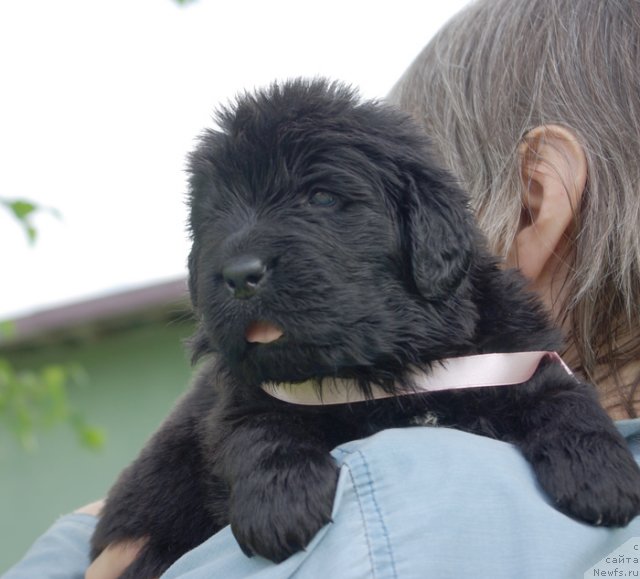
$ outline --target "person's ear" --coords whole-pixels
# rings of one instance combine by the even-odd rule
[[[514,246],[508,258],[509,264],[520,268],[524,275],[534,282],[557,266],[557,260],[563,258],[566,250],[565,244],[573,227],[587,181],[587,161],[583,148],[570,130],[559,125],[544,125],[531,130],[526,134],[518,151],[524,191],[522,215]]]

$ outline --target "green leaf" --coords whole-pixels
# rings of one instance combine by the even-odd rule
[[[87,423],[82,415],[76,412],[70,418],[71,425],[75,431],[79,441],[86,447],[92,450],[98,450],[103,447],[106,439],[106,435],[104,430]]]
[[[34,244],[37,236],[37,231],[33,226],[29,225],[28,224],[25,228],[26,233],[29,241],[29,243]]]
[[[43,213],[47,213],[58,219],[62,218],[61,213],[57,210],[53,208],[42,207],[32,202],[22,199],[10,200],[0,197],[0,206],[6,207],[13,215],[24,230],[31,245],[35,243],[37,235],[37,231],[32,221],[33,214],[37,212]]]
[[[17,219],[24,221],[29,215],[38,209],[36,205],[30,202],[22,200],[17,200],[15,201],[9,202],[7,206],[12,210]]]
[[[104,447],[106,437],[105,432],[99,428],[87,426],[78,433],[80,442],[91,450],[98,450]]]
[[[51,427],[61,424],[66,424],[71,427],[80,443],[90,450],[100,449],[104,444],[106,437],[103,431],[85,420],[84,416],[73,407],[68,390],[75,386],[79,386],[88,379],[82,368],[76,364],[52,364],[38,370],[26,369],[16,370],[7,359],[0,357],[0,428],[5,427],[26,451],[36,451],[38,444],[38,437]],[[2,436],[0,436],[0,447],[2,444]]]
[[[9,338],[13,337],[15,334],[15,325],[11,320],[0,321],[0,337],[4,337]]]
[[[42,377],[49,387],[58,386],[64,383],[67,378],[67,373],[63,367],[58,365],[51,365],[45,367],[42,371]]]

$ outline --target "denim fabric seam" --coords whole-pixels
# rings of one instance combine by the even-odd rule
[[[373,549],[369,535],[366,516],[358,488],[357,482],[355,479],[352,469],[348,465],[344,464],[342,465],[347,468],[357,500],[362,522],[364,533],[366,543],[368,547],[368,555],[372,577],[376,575],[373,558]],[[344,458],[344,454],[343,456],[340,458]]]
[[[348,453],[350,458],[356,457],[360,459],[354,466],[363,468],[357,470],[363,471],[364,477],[360,485],[354,476],[354,472],[350,465],[344,464],[349,468],[349,472],[358,501],[360,510],[364,525],[367,542],[369,546],[369,556],[371,563],[374,576],[379,576],[380,567],[375,565],[375,555],[368,527],[370,520],[367,516],[364,506],[364,502],[365,498],[362,494],[362,487],[368,486],[370,500],[378,520],[386,545],[387,558],[391,569],[391,573],[390,577],[397,579],[398,577],[390,537],[384,519],[382,512],[377,501],[374,483],[368,463],[364,454],[359,449]]]

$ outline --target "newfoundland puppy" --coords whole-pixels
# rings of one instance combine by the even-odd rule
[[[595,525],[622,526],[640,512],[640,471],[619,434],[599,404],[593,387],[577,380],[554,354],[543,355],[522,383],[509,386],[422,388],[423,380],[437,382],[446,364],[479,360],[491,353],[553,352],[561,346],[557,333],[517,272],[504,270],[488,251],[469,210],[467,198],[448,174],[435,165],[428,138],[407,115],[386,104],[360,100],[354,90],[323,80],[294,80],[242,97],[218,115],[219,129],[205,132],[189,161],[192,249],[189,257],[190,291],[198,328],[192,343],[195,360],[204,358],[191,389],[110,491],[92,542],[93,558],[110,544],[146,537],[146,545],[122,577],[155,578],[180,556],[229,524],[243,552],[281,561],[305,547],[320,528],[329,523],[338,473],[330,452],[335,446],[385,429],[429,422],[512,442],[521,450],[555,505],[567,515]]]

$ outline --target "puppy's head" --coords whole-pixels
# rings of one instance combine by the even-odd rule
[[[189,262],[191,296],[200,325],[200,350],[220,353],[230,370],[249,382],[302,380],[312,377],[343,376],[389,383],[405,366],[443,357],[471,337],[474,315],[469,296],[468,270],[473,257],[474,227],[463,196],[446,174],[431,164],[426,138],[407,115],[381,103],[361,101],[353,91],[335,82],[298,80],[243,96],[219,114],[219,129],[205,132],[189,161],[192,246]]]

